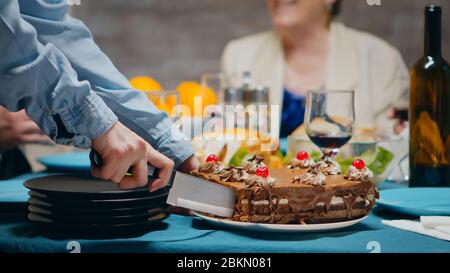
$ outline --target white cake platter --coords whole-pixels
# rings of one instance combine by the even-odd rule
[[[214,225],[223,229],[236,229],[246,231],[266,232],[279,233],[287,233],[310,232],[328,231],[346,228],[354,225],[362,221],[367,218],[367,216],[352,220],[348,221],[330,223],[318,224],[277,224],[257,223],[253,223],[233,221],[228,219],[210,217],[194,211],[194,215],[213,225]]]

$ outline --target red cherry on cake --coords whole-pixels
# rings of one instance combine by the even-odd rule
[[[362,170],[365,166],[365,162],[361,159],[357,159],[352,162],[352,166],[353,166],[359,170]]]
[[[264,178],[268,177],[269,173],[269,171],[267,167],[265,166],[259,166],[258,168],[257,166],[255,173],[257,176],[264,177]]]
[[[210,154],[206,159],[207,164],[209,162],[213,162],[218,163],[218,159],[217,155],[213,154]]]
[[[300,160],[307,160],[309,158],[309,154],[307,152],[303,151],[299,151],[296,156],[297,159]]]

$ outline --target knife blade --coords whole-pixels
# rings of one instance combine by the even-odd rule
[[[194,176],[179,172],[176,172],[169,194],[167,201],[167,203],[171,205],[208,213],[224,217],[229,217],[233,215],[235,209],[236,195],[234,190],[221,185]]]
[[[190,175],[176,171],[173,171],[169,180],[168,187],[171,187],[168,197],[167,203],[171,205],[208,213],[224,217],[229,217],[233,215],[235,209],[236,195],[234,190],[218,184]],[[90,153],[90,159],[93,165],[100,167],[103,166],[103,162],[99,153],[92,149]],[[159,170],[150,165],[147,165],[148,171],[148,183],[152,183],[158,176]],[[127,173],[132,173],[132,168],[130,168]]]

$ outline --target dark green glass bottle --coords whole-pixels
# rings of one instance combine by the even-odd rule
[[[429,186],[446,187],[450,186],[450,68],[448,63],[443,59],[441,51],[441,18],[442,12],[440,7],[431,5],[425,8],[425,32],[424,55],[412,68],[410,74],[410,109],[409,113],[410,125],[410,142],[409,146],[410,164],[410,187],[425,187]]]

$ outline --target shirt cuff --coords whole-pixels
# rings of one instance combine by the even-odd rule
[[[161,135],[158,139],[158,142],[155,146],[157,147],[158,151],[174,161],[176,170],[185,160],[194,155],[195,152],[189,139],[183,134],[179,131],[178,127],[168,118],[162,122],[165,126],[167,128]]]
[[[57,113],[58,114],[53,114],[54,127],[56,128],[52,138],[55,142],[59,144],[75,146],[81,148],[90,148],[92,140],[105,132],[113,126],[118,120],[117,116],[113,112],[96,93],[91,92],[88,96],[84,97],[78,104]]]

